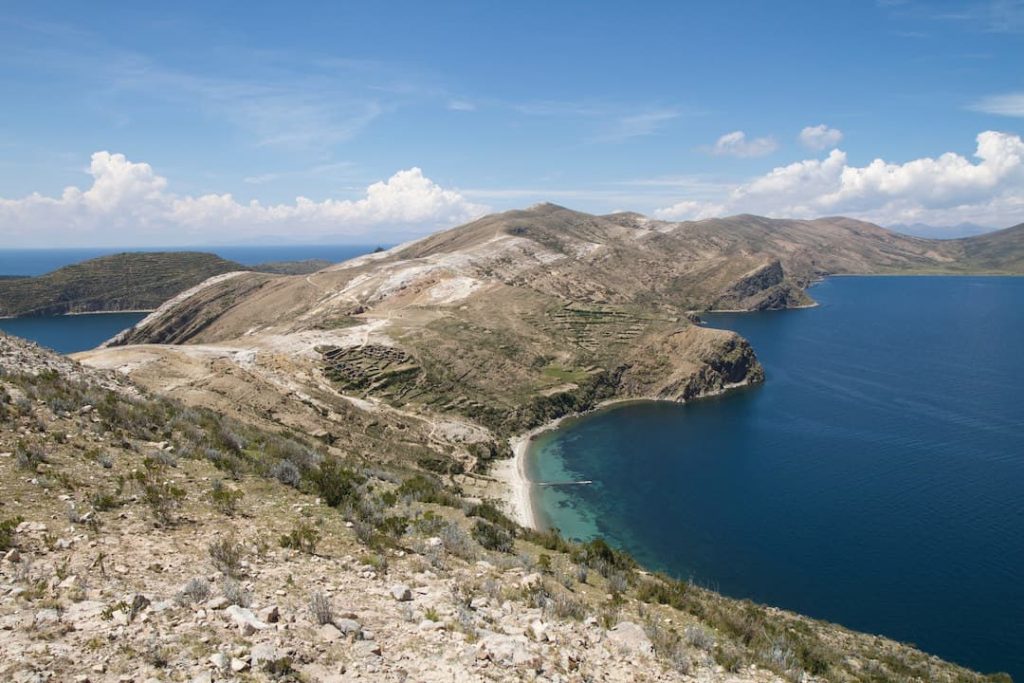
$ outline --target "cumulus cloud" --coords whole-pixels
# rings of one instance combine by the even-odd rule
[[[1024,221],[1024,142],[1018,134],[987,131],[978,135],[974,161],[956,153],[948,152],[936,158],[925,157],[902,163],[891,163],[878,158],[864,166],[850,166],[845,152],[835,148],[824,159],[809,159],[778,167],[766,174],[733,188],[719,201],[683,201],[656,211],[654,215],[666,219],[687,219],[747,212],[779,217],[807,218],[825,215],[845,214],[885,224],[922,222],[938,225],[952,225],[966,221],[984,224],[1007,226]]]
[[[291,204],[240,203],[231,194],[184,196],[168,192],[166,179],[156,174],[149,164],[129,161],[124,155],[104,151],[93,153],[88,171],[93,180],[90,188],[67,187],[58,198],[35,194],[19,199],[0,199],[0,232],[8,246],[44,246],[56,243],[67,244],[164,245],[197,244],[266,235],[310,239],[322,238],[341,239],[365,236],[377,241],[404,238],[469,220],[486,212],[487,208],[470,202],[457,192],[440,187],[415,167],[399,171],[386,180],[371,184],[362,198],[315,201],[300,196]]]
[[[744,131],[735,131],[720,136],[710,151],[713,155],[730,156],[745,158],[763,156],[774,152],[778,147],[777,141],[770,137],[748,139]]]
[[[827,127],[824,123],[816,126],[809,126],[802,129],[799,135],[799,139],[802,144],[809,149],[819,151],[833,147],[839,144],[843,137],[843,133],[837,129]]]

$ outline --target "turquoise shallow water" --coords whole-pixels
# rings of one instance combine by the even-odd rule
[[[592,486],[537,489],[542,518],[571,537],[601,536],[632,553],[645,565],[713,587],[728,595],[750,598],[913,643],[931,652],[983,671],[1006,671],[1024,681],[1024,309],[1024,278],[978,277],[831,278],[811,290],[820,307],[793,311],[708,316],[709,325],[735,330],[751,341],[768,373],[765,385],[686,405],[650,403],[632,404],[588,415],[538,439],[531,448],[530,473],[538,481],[593,480]]]

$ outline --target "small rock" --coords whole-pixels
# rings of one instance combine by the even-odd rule
[[[341,633],[345,635],[356,634],[361,631],[361,624],[356,620],[348,618],[335,619],[334,624]]]
[[[223,653],[219,652],[210,656],[209,660],[211,664],[218,669],[223,671],[228,669],[230,665],[230,659]]]
[[[205,671],[195,676],[191,679],[191,683],[213,683],[213,677],[210,671]]]
[[[320,639],[329,642],[336,641],[342,637],[342,633],[337,627],[332,624],[325,624],[319,627],[318,634]]]
[[[422,620],[418,626],[418,630],[422,631],[443,630],[446,626],[441,622],[429,620]]]
[[[238,673],[242,672],[249,668],[249,663],[241,659],[237,658],[232,658],[230,664],[230,668],[233,672]]]
[[[257,668],[262,664],[275,662],[281,658],[276,647],[268,643],[261,643],[253,647],[250,652],[250,663],[253,668]]]
[[[395,584],[390,588],[390,592],[394,599],[401,602],[412,601],[412,593],[409,587],[403,584]]]
[[[264,630],[270,627],[256,617],[251,610],[234,605],[231,605],[225,609],[225,614],[237,625],[244,635],[251,635],[257,630]]]
[[[219,610],[224,609],[229,606],[230,602],[228,599],[222,596],[218,596],[207,601],[204,605],[205,608],[209,610]]]
[[[608,632],[608,639],[623,650],[638,653],[652,654],[653,650],[653,645],[642,627],[635,623],[623,621],[618,624]]]
[[[259,610],[257,614],[260,620],[270,624],[277,623],[280,619],[280,614],[278,606],[272,605]]]
[[[13,548],[7,552],[4,557],[4,561],[12,563],[16,563],[20,561],[21,557],[19,551],[15,548]]]

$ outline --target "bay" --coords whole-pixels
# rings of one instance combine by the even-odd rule
[[[749,598],[915,644],[932,653],[983,671],[1006,671],[1024,680],[1024,404],[1019,400],[1024,371],[1024,277],[847,277],[829,279],[810,290],[821,306],[804,310],[707,316],[708,325],[735,330],[751,341],[768,375],[763,385],[686,405],[647,402],[608,409],[569,422],[533,442],[528,465],[534,481],[594,480],[592,486],[534,487],[542,522],[580,539],[602,536],[649,567],[698,582],[734,597]]]

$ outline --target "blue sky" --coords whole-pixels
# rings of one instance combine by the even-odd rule
[[[593,213],[629,209],[674,221],[743,212],[802,217],[843,213],[891,225],[955,226],[965,222],[1001,228],[1024,220],[1024,1],[888,2],[557,3],[292,3],[266,7],[235,3],[6,3],[0,19],[0,246],[200,243],[262,239],[390,242],[491,212],[549,200]]]

